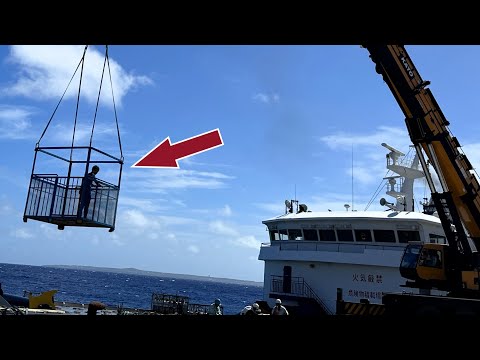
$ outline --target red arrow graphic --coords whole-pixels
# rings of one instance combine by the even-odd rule
[[[170,139],[169,136],[134,164],[130,167],[169,168],[179,168],[177,161],[180,159],[194,155],[223,145],[223,141],[219,129],[217,129],[201,134],[173,144],[170,143]]]

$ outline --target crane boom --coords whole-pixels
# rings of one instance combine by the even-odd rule
[[[476,248],[480,250],[480,186],[476,178],[471,172],[472,168],[471,164],[465,155],[459,151],[460,144],[456,138],[452,136],[448,128],[449,123],[437,103],[431,91],[426,87],[431,83],[422,79],[404,47],[400,45],[386,45],[382,46],[366,46],[371,58],[376,65],[376,71],[382,75],[398,103],[404,114],[408,132],[412,142],[419,152],[419,146],[423,149],[439,178],[443,192],[438,192],[434,187],[433,181],[430,185],[433,199],[445,230],[449,242],[458,243],[464,256],[470,256],[471,251],[467,239],[467,235],[471,237]],[[455,226],[456,236],[453,235],[451,225]],[[463,226],[468,233],[464,233]]]
[[[430,82],[422,79],[404,47],[400,45],[365,45],[375,65],[377,73],[381,74],[404,114],[408,133],[417,153],[431,191],[432,198],[446,236],[447,244],[431,243],[426,241],[410,242],[405,248],[399,268],[402,276],[407,279],[405,286],[420,289],[418,293],[387,293],[382,296],[383,314],[400,316],[409,315],[480,315],[480,186],[469,161],[461,150],[459,142],[450,132],[448,128],[449,123],[442,112],[428,86]],[[340,296],[337,300],[337,314],[345,314],[346,304]],[[438,188],[429,171],[429,164],[433,167],[440,183]],[[445,290],[446,294],[432,295],[430,289]]]

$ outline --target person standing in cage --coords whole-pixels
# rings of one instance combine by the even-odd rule
[[[91,193],[93,182],[97,188],[100,185],[96,179],[96,175],[100,170],[98,166],[94,165],[91,172],[86,175],[82,180],[81,187],[79,191],[80,193],[79,206],[77,216],[79,219],[82,214],[83,210],[83,218],[87,218],[89,206],[91,199]]]

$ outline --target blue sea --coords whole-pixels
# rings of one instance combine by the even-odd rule
[[[20,296],[24,296],[24,291],[35,293],[56,289],[55,301],[75,302],[88,304],[92,301],[99,301],[107,305],[114,306],[122,305],[126,308],[151,309],[151,301],[152,293],[157,293],[186,296],[190,297],[190,303],[203,304],[210,304],[218,297],[221,301],[226,315],[238,314],[245,306],[263,298],[263,289],[261,285],[248,285],[208,280],[188,280],[172,277],[162,277],[142,275],[134,275],[121,273],[89,270],[80,270],[43,266],[36,266],[0,263],[0,281],[4,293]]]

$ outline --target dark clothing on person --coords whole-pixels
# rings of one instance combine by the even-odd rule
[[[261,312],[260,311],[252,309],[250,309],[246,311],[245,315],[257,315]]]
[[[87,219],[88,211],[91,199],[91,192],[93,183],[95,183],[95,186],[98,186],[98,183],[96,179],[95,173],[92,171],[85,176],[82,180],[82,183],[80,191],[80,204],[78,212],[78,216],[81,216],[83,210],[83,217]]]
[[[88,306],[87,315],[92,316],[96,315],[98,310],[102,310],[106,309],[106,307],[103,303],[96,301],[92,301]]]

